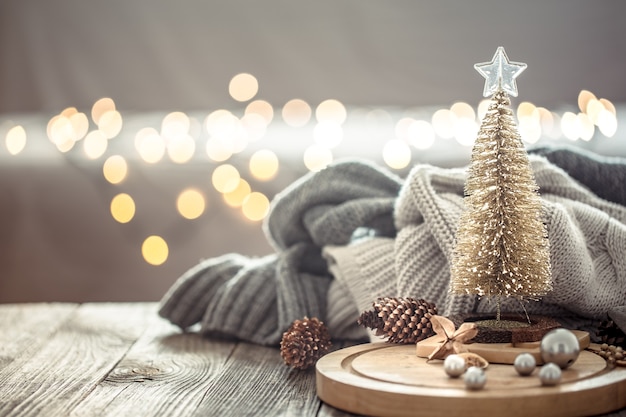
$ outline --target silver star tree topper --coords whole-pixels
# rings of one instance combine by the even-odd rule
[[[488,97],[501,90],[514,97],[518,95],[517,87],[515,79],[527,68],[527,63],[510,62],[503,47],[498,47],[491,62],[475,64],[474,68],[486,79],[483,94],[484,97]]]

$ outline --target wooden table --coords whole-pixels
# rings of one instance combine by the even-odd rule
[[[296,372],[283,364],[278,349],[242,343],[208,339],[192,333],[186,334],[157,316],[155,303],[114,304],[110,303],[82,304],[53,303],[49,304],[0,304],[0,416],[166,416],[170,415],[235,416],[350,416],[321,402],[316,395],[314,370]]]

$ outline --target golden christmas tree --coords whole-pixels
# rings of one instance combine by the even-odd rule
[[[517,96],[516,78],[526,68],[526,64],[510,62],[503,48],[499,47],[491,62],[475,65],[476,70],[486,78],[483,96],[491,96],[491,103],[483,120],[471,154],[471,162],[465,186],[465,210],[461,216],[451,265],[451,292],[458,294],[473,294],[495,298],[497,306],[497,320],[500,321],[500,305],[503,297],[513,297],[520,300],[537,299],[547,294],[552,288],[547,230],[542,220],[542,205],[530,163],[510,107],[509,95]]]

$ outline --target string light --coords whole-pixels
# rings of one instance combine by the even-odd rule
[[[145,239],[142,245],[141,249],[144,260],[148,263],[155,266],[161,265],[166,262],[169,255],[169,249],[166,241],[161,237],[157,235],[152,235]]]
[[[20,153],[25,147],[27,138],[25,129],[21,125],[17,125],[8,130],[6,135],[5,142],[8,152],[12,155],[16,155]]]
[[[125,159],[120,155],[112,155],[104,162],[103,167],[103,174],[105,178],[109,183],[114,184],[118,184],[122,182],[126,177],[128,170],[128,165]]]
[[[176,202],[176,206],[179,213],[183,218],[191,220],[199,217],[204,213],[206,205],[205,197],[202,192],[194,188],[187,188],[179,194]]]

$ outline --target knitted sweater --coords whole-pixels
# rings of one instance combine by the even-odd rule
[[[327,322],[334,338],[361,338],[367,334],[354,323],[360,311],[368,309],[377,297],[391,295],[424,298],[437,304],[441,314],[493,311],[495,307],[486,299],[449,294],[449,263],[457,222],[462,209],[465,170],[417,165],[405,181],[366,161],[344,161],[316,173],[308,174],[275,197],[264,229],[277,253],[261,258],[250,258],[233,254],[207,260],[192,268],[178,280],[163,298],[159,313],[184,329],[200,322],[200,332],[211,335],[224,335],[262,344],[277,344],[283,332],[293,321],[306,315],[318,317]],[[551,249],[553,291],[540,301],[524,305],[529,312],[552,315],[573,328],[588,328],[589,323],[604,318],[608,311],[626,306],[626,207],[600,198],[557,166],[543,157],[531,155],[531,161],[544,204]],[[626,177],[626,162],[611,161],[611,169],[597,170],[605,161],[575,150],[544,151],[543,155],[574,154],[580,159],[576,165],[567,167],[580,178],[603,183],[594,174],[605,172],[607,184]],[[608,196],[623,205],[626,201],[624,188]],[[519,311],[519,301],[504,303],[503,308]]]

